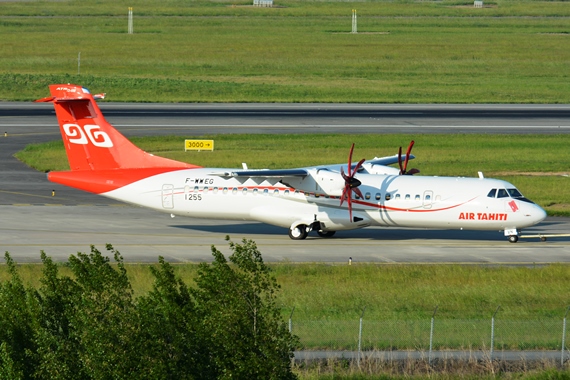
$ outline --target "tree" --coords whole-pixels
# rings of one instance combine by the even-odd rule
[[[191,288],[175,276],[173,267],[160,256],[158,268],[150,268],[155,279],[152,291],[135,301],[122,257],[111,245],[106,245],[117,263],[116,267],[92,245],[90,254],[79,253],[70,256],[68,264],[73,276],[60,276],[56,264],[42,251],[43,273],[38,291],[26,288],[18,275],[15,263],[7,253],[6,258],[11,276],[10,280],[0,284],[0,379],[137,379],[141,378],[152,379],[296,379],[289,366],[297,340],[288,331],[275,302],[275,295],[279,287],[253,241],[243,240],[242,244],[230,243],[231,255],[228,262],[220,251],[212,246],[213,264],[200,264],[195,287]]]
[[[43,263],[43,274],[40,280],[39,299],[40,306],[39,315],[39,327],[36,333],[38,346],[39,364],[36,370],[36,377],[54,379],[73,379],[82,378],[86,379],[90,377],[80,359],[80,355],[83,351],[82,344],[74,323],[77,313],[76,302],[81,298],[81,289],[70,277],[58,277],[58,266],[41,250],[41,259]]]
[[[122,256],[109,244],[105,247],[113,256],[117,264],[117,270],[111,266],[108,257],[104,256],[92,245],[90,254],[79,253],[69,258],[69,265],[75,277],[75,282],[78,289],[73,301],[74,310],[69,321],[74,330],[74,338],[80,342],[79,359],[92,379],[123,378],[138,378],[137,374],[138,358],[136,342],[139,326],[131,285],[128,279]]]
[[[197,288],[192,291],[196,304],[196,310],[201,321],[204,335],[209,338],[212,351],[212,359],[218,378],[235,379],[294,379],[290,364],[297,341],[289,332],[276,304],[275,297],[279,287],[270,269],[263,261],[261,254],[253,241],[244,239],[241,244],[229,243],[230,248],[233,252],[229,257],[229,264],[221,252],[212,245],[212,253],[214,260],[212,264],[200,264],[196,282]]]
[[[17,271],[17,266],[7,251],[5,258],[11,277],[9,281],[0,284],[0,343],[1,347],[0,356],[0,373],[4,376],[14,375],[23,379],[31,379],[37,363],[36,348],[34,337],[37,321],[36,314],[38,306],[34,290],[25,288]]]
[[[153,288],[148,295],[140,297],[138,301],[138,310],[140,318],[140,334],[141,376],[165,379],[202,379],[215,378],[215,374],[212,370],[210,363],[211,359],[209,346],[200,333],[201,323],[196,316],[195,303],[186,284],[180,279],[175,276],[173,267],[165,261],[163,257],[159,257],[159,268],[151,267],[151,271],[155,278]]]

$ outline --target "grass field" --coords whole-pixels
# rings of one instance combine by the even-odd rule
[[[30,100],[45,96],[46,84],[58,82],[75,82],[98,92],[107,92],[111,101],[170,102],[279,102],[544,103],[568,103],[570,99],[569,69],[567,63],[570,59],[570,9],[565,2],[496,0],[480,10],[468,5],[473,1],[324,1],[276,0],[276,8],[254,8],[249,1],[138,1],[134,6],[134,35],[127,35],[127,5],[107,0],[90,2],[72,1],[2,2],[0,9],[0,100]],[[358,34],[350,34],[352,8],[358,11]],[[80,75],[77,68],[79,52],[81,56]]]
[[[427,349],[429,341],[430,320],[437,305],[435,347],[444,348],[477,349],[488,347],[491,315],[500,307],[497,317],[497,349],[559,349],[562,327],[561,322],[570,300],[567,285],[570,281],[570,265],[554,265],[530,267],[440,265],[383,265],[367,264],[339,265],[282,263],[270,265],[282,289],[277,298],[285,320],[292,314],[293,331],[300,336],[303,348],[356,349],[359,319],[364,310],[363,349]],[[136,297],[151,290],[153,279],[147,265],[128,264],[127,269]],[[41,275],[41,265],[28,265],[19,266],[19,272],[24,281],[33,286],[38,286]],[[188,284],[192,284],[197,268],[195,264],[175,264],[176,273]],[[7,278],[6,267],[0,265],[0,281]],[[62,266],[61,271],[63,275],[70,273]]]
[[[420,134],[414,136],[416,143],[413,153],[418,157],[410,165],[419,169],[422,175],[455,176],[476,176],[480,170],[488,177],[505,179],[519,188],[523,194],[545,208],[550,215],[570,216],[570,177],[568,139],[567,135],[492,135],[456,134],[446,135]],[[241,162],[246,162],[250,168],[287,168],[346,162],[350,142],[356,143],[354,159],[394,155],[400,145],[406,147],[410,136],[394,134],[370,135],[281,135],[276,140],[274,135],[231,135],[201,136],[215,140],[216,148],[214,152],[183,152],[183,140],[194,136],[177,136],[134,138],[133,142],[144,150],[154,154],[207,167],[241,167]],[[69,168],[62,141],[30,146],[16,155],[20,160],[40,171],[65,170]],[[291,147],[304,154],[290,155]]]

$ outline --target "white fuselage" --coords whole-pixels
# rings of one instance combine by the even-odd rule
[[[364,199],[353,199],[353,221],[349,216],[346,202],[341,206],[339,197],[330,197],[318,192],[300,191],[285,185],[276,179],[250,178],[226,178],[215,175],[212,169],[187,169],[152,176],[100,195],[177,215],[217,219],[252,220],[288,228],[296,223],[309,224],[318,220],[324,230],[345,230],[371,226],[421,227],[454,229],[493,230],[519,229],[533,225],[545,218],[546,212],[532,202],[510,197],[488,197],[491,189],[515,188],[512,184],[501,180],[477,178],[428,177],[368,174],[358,174],[357,178],[363,183],[359,187]]]

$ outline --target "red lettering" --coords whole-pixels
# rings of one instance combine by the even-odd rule
[[[459,218],[459,220],[467,219],[466,218],[464,213],[460,213]]]
[[[469,213],[469,219],[471,220],[475,220],[474,214],[475,215],[474,213]]]

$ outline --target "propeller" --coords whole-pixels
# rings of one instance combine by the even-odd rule
[[[344,173],[343,167],[341,167],[341,174],[345,182],[344,190],[343,190],[340,202],[341,207],[345,200],[347,201],[350,218],[351,222],[353,220],[352,215],[352,192],[356,193],[360,198],[364,198],[361,192],[358,188],[361,184],[359,180],[354,177],[357,172],[361,166],[365,159],[361,159],[355,166],[352,170],[352,156],[354,147],[354,143],[353,143],[350,150],[348,158],[348,173]]]
[[[400,169],[400,175],[411,175],[419,173],[418,169],[413,168],[408,171],[407,172],[407,167],[411,151],[413,146],[415,142],[416,141],[412,140],[409,145],[407,149],[406,155],[404,163],[402,163],[402,147],[399,148],[398,157],[398,162]]]

